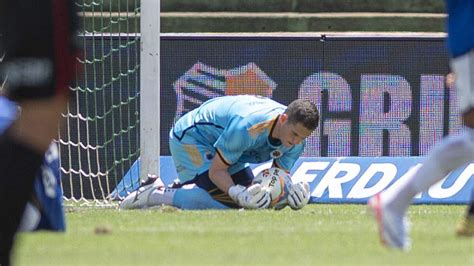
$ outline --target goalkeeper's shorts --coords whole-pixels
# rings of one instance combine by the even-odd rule
[[[474,70],[474,48],[467,53],[457,57],[450,60],[450,65],[455,74],[455,78],[456,88],[458,96],[459,102],[459,106],[462,113],[470,112],[474,107],[474,80],[473,76]]]
[[[194,184],[199,187],[205,190],[216,200],[231,208],[236,208],[238,207],[232,199],[228,196],[226,192],[219,190],[209,177],[209,170],[213,157],[217,155],[215,148],[185,134],[182,138],[178,139],[174,134],[173,129],[171,129],[169,136],[170,151],[178,174],[179,186],[190,184]],[[246,164],[238,163],[229,167],[228,171],[235,184],[246,186],[250,185],[254,177],[251,169]]]
[[[4,88],[8,96],[14,100],[41,98],[48,98],[58,94],[68,94],[70,82],[74,75],[76,58],[79,54],[79,44],[77,35],[78,23],[74,2],[69,0],[2,0],[0,4],[0,62],[4,61],[0,64],[0,86],[4,83]]]

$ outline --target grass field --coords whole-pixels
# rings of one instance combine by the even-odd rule
[[[172,265],[180,264],[223,265],[235,264],[250,265],[270,264],[275,265],[393,265],[415,264],[420,265],[474,265],[474,238],[457,238],[454,233],[455,225],[465,210],[465,206],[445,206],[433,205],[411,206],[410,211],[413,246],[411,252],[390,251],[379,245],[375,223],[367,213],[364,205],[325,205],[313,204],[297,212],[287,208],[282,211],[169,211],[159,210],[119,211],[114,209],[74,208],[67,208],[67,233],[23,233],[19,235],[15,257],[16,265]]]

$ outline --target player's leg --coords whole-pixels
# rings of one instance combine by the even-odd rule
[[[208,170],[203,173],[199,175],[183,184],[175,184],[171,187],[166,187],[158,177],[154,177],[150,178],[145,182],[135,191],[128,195],[120,204],[120,208],[125,209],[138,209],[147,208],[155,206],[168,205],[187,210],[218,209],[238,208],[238,206],[229,198],[227,194],[219,190],[209,179]],[[252,171],[248,167],[232,175],[231,176],[236,184],[249,185],[253,177]]]
[[[220,209],[225,208],[225,206],[214,200],[207,192],[198,187],[182,187],[182,184],[191,184],[193,179],[201,172],[206,172],[213,156],[212,147],[208,147],[197,142],[195,139],[186,137],[180,140],[174,137],[173,133],[170,131],[170,149],[176,169],[178,173],[180,183],[179,187],[170,188],[164,186],[163,182],[156,176],[154,181],[150,179],[140,186],[138,190],[131,193],[121,202],[120,207],[124,209],[129,209],[144,208],[162,205],[171,205],[179,208],[188,209],[203,209],[207,208]]]
[[[418,171],[399,186],[390,188],[382,194],[383,198],[392,205],[394,210],[400,213],[404,213],[410,204],[413,198],[416,194],[429,188],[429,187],[443,178],[451,171],[465,164],[474,160],[474,55],[474,50],[469,53],[460,57],[451,60],[451,66],[456,75],[456,86],[458,90],[461,108],[464,112],[463,117],[465,127],[462,133],[456,136],[449,136],[435,146]]]
[[[218,209],[239,208],[227,194],[219,190],[209,179],[208,170],[204,173],[199,175],[185,183],[172,187],[165,187],[159,178],[151,179],[143,184],[138,190],[131,193],[120,203],[120,208],[125,209],[138,209],[164,205],[170,205],[182,209],[192,210],[209,209]],[[236,184],[240,184],[246,186],[250,184],[253,177],[252,171],[247,167],[236,173],[231,176]]]
[[[457,136],[449,136],[441,142],[431,151],[429,155],[415,174],[400,182],[398,186],[393,186],[389,188],[381,194],[382,200],[394,211],[400,214],[404,214],[411,203],[415,195],[420,192],[425,191],[432,185],[444,178],[451,171],[473,160],[474,160],[474,129],[466,128],[463,133]]]
[[[144,208],[164,204],[173,206],[184,209],[225,209],[231,207],[237,207],[233,201],[227,194],[219,190],[209,179],[208,170],[215,152],[213,148],[199,143],[194,139],[185,137],[180,140],[176,139],[171,132],[170,137],[170,149],[176,169],[178,173],[180,183],[178,187],[173,188],[165,187],[159,178],[144,184],[136,191],[127,196],[121,203],[121,208],[128,209]],[[235,165],[228,169],[235,184],[249,185],[253,178],[253,174],[250,168],[246,168],[242,165]],[[196,185],[193,187],[187,187],[187,185]]]
[[[192,184],[187,185],[183,185],[175,183],[174,186],[165,186],[159,177],[153,176],[148,178],[137,190],[129,194],[120,204],[120,209],[141,209],[164,205],[173,206],[182,209],[194,210],[205,209],[227,209],[228,207],[213,199],[207,191]]]
[[[195,177],[191,182],[194,184],[204,190],[215,200],[231,208],[240,208],[230,197],[226,192],[222,191],[213,183],[209,177],[209,170]],[[231,173],[231,177],[234,183],[244,186],[249,186],[254,178],[254,176],[250,167],[246,167],[243,165],[238,165],[237,167],[229,168],[229,172]]]
[[[217,201],[205,190],[194,185],[190,186],[184,186],[180,188],[166,188],[161,190],[157,190],[151,193],[150,201],[156,202],[156,206],[157,205],[163,202],[167,202],[171,205],[184,210],[194,210],[213,209],[217,209],[221,210],[228,209],[229,207]]]
[[[198,143],[195,139],[186,137],[178,141],[170,131],[170,138],[169,142],[171,154],[181,183],[185,183],[192,179],[201,172],[207,171],[210,164],[211,153],[212,147],[207,147]],[[125,209],[134,209],[145,208],[163,204],[168,205],[173,205],[173,200],[175,195],[176,189],[166,188],[160,178],[154,176],[145,181],[137,190],[129,194],[120,204],[120,208]],[[191,194],[190,198],[193,198]]]
[[[466,236],[470,237],[474,236],[474,189],[472,192],[470,204],[468,207],[466,214],[464,216],[457,226],[456,230],[456,234],[459,236]]]
[[[164,185],[158,177],[154,178],[150,178],[145,182],[135,191],[129,194],[120,204],[120,209],[141,209],[164,205],[173,206],[182,209],[192,210],[209,209],[227,209],[228,207],[220,203],[212,198],[207,191],[194,185],[189,185],[173,187],[165,187]]]
[[[196,178],[200,178],[200,173],[207,172],[210,166],[212,159],[215,154],[214,148],[200,143],[195,139],[185,135],[180,139],[176,138],[171,129],[170,134],[170,150],[178,174],[179,184],[175,185],[178,189],[173,188],[162,191],[157,191],[153,193],[153,202],[164,202],[183,209],[224,209],[228,207],[216,201],[211,197],[207,191],[194,185]]]
[[[67,86],[74,68],[76,50],[71,41],[75,32],[75,24],[72,19],[74,15],[72,2],[64,0],[37,1],[31,0],[19,1],[7,0],[1,2],[0,11],[1,50],[6,54],[0,70],[2,78],[7,78],[5,85],[6,92],[9,97],[19,102],[22,111],[16,122],[0,137],[0,196],[0,216],[3,222],[0,231],[0,265],[9,265],[9,255],[13,240],[27,201],[32,192],[34,178],[42,162],[43,156],[51,140],[57,133],[57,127],[61,110],[63,110],[67,102]]]
[[[426,190],[432,185],[444,178],[451,171],[465,164],[474,160],[474,50],[469,53],[451,60],[451,66],[456,76],[456,87],[458,91],[465,127],[462,133],[456,136],[449,136],[436,145],[425,160],[422,165],[414,175],[400,181],[397,186],[392,186],[383,192],[377,195],[369,201],[369,205],[373,208],[377,216],[382,241],[387,245],[398,248],[406,248],[409,243],[405,214],[408,208],[416,194]]]
[[[147,202],[151,205],[159,205],[163,204],[170,205],[183,209],[193,210],[208,209],[219,209],[240,208],[227,194],[219,190],[211,181],[209,177],[209,172],[207,171],[199,175],[183,184],[170,188],[161,187],[152,191]],[[248,186],[251,182],[253,178],[253,174],[250,168],[247,167],[231,175],[234,183]]]
[[[435,146],[416,173],[408,177],[377,195],[369,201],[369,205],[374,209],[379,227],[379,231],[382,243],[388,246],[398,248],[405,249],[409,248],[410,242],[408,235],[408,223],[406,215],[407,210],[416,194],[420,192],[425,191],[432,185],[444,178],[451,171],[473,160],[474,160],[474,129],[466,128],[463,133],[457,136],[449,136]]]

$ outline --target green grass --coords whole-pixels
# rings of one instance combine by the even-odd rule
[[[465,210],[465,206],[441,206],[435,205],[411,206],[410,211],[412,230],[413,249],[408,253],[386,249],[379,245],[375,224],[363,205],[325,205],[313,204],[300,211],[293,211],[288,208],[282,211],[186,211],[168,212],[157,210],[131,211],[120,211],[111,209],[78,208],[70,209],[67,213],[68,229],[66,233],[19,233],[15,258],[16,265],[174,265],[179,264],[222,265],[236,264],[251,265],[271,264],[286,265],[339,265],[343,264],[376,265],[397,265],[401,264],[434,265],[474,265],[474,238],[457,238],[454,233],[455,225]],[[97,233],[101,228],[106,233]]]

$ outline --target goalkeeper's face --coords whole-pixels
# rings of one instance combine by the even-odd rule
[[[293,123],[289,122],[285,114],[283,114],[280,119],[280,125],[278,134],[277,138],[281,141],[283,145],[287,147],[291,147],[300,143],[305,139],[310,136],[313,130],[308,129],[301,123]]]

